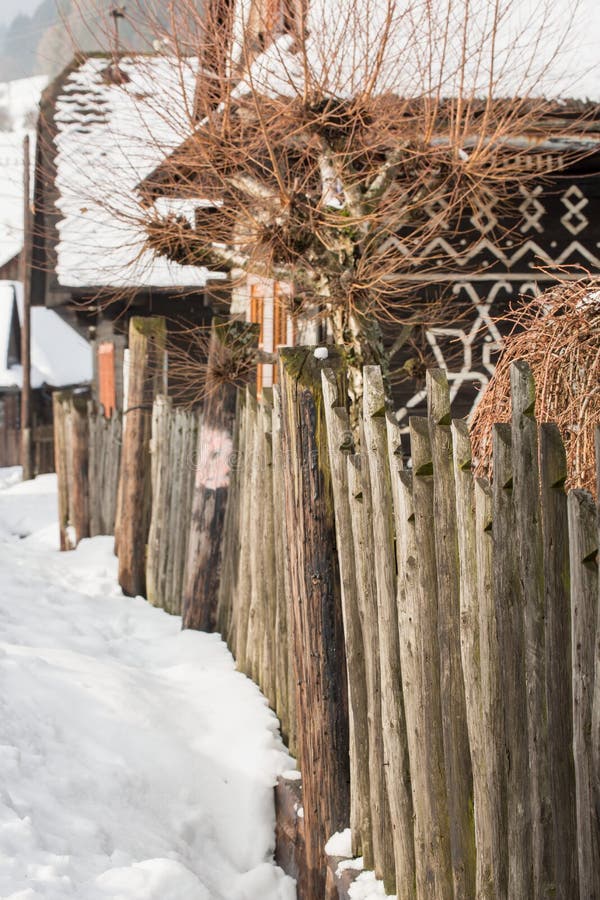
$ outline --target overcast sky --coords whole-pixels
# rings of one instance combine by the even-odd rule
[[[29,15],[35,11],[41,0],[0,0],[0,24],[4,25],[8,24],[13,20],[15,16],[21,13]]]

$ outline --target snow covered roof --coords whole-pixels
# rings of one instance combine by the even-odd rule
[[[488,96],[491,79],[494,97],[539,97],[600,102],[600,8],[596,0],[432,0],[426,4],[403,0],[312,0],[307,4],[305,57],[300,57],[293,36],[283,34],[253,61],[239,87],[241,93],[251,81],[269,94],[302,94],[308,76],[326,93],[338,96],[351,96],[361,92],[372,77],[378,93],[391,92],[407,98],[431,94],[444,97]],[[253,0],[237,0],[233,55],[239,62],[245,58],[244,36]]]
[[[59,86],[53,85],[52,110],[54,125],[56,206],[59,210],[56,267],[59,285],[66,287],[152,287],[157,288],[204,287],[208,273],[206,269],[177,265],[144,250],[143,211],[135,187],[190,133],[197,63],[190,59],[177,61],[174,57],[139,55],[120,58],[116,72],[111,58],[96,55],[88,57],[59,78]]]
[[[34,119],[41,94],[48,81],[46,76],[35,77],[0,83],[0,114],[3,120],[3,130],[0,130],[0,266],[20,252],[23,241],[23,138],[28,133],[33,142]],[[32,143],[31,159],[33,167],[34,154]]]
[[[44,307],[31,307],[31,357],[32,367],[31,376],[32,388],[38,388],[45,384],[52,387],[63,387],[89,382],[92,378],[92,356],[90,344],[56,313]],[[19,388],[22,383],[22,366],[11,359],[11,337],[16,325],[19,332],[22,313],[22,295],[21,286],[18,282],[0,281],[0,389]]]

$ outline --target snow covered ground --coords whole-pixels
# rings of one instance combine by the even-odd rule
[[[274,818],[272,788],[277,774],[292,765],[279,739],[276,719],[257,688],[237,671],[219,636],[180,631],[180,620],[151,607],[144,600],[124,598],[116,586],[116,567],[111,538],[93,538],[68,555],[57,553],[55,476],[44,476],[26,484],[17,483],[19,470],[0,470],[0,898],[13,900],[294,900],[294,883],[272,864]]]

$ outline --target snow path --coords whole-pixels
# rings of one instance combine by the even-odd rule
[[[278,736],[278,723],[256,686],[235,670],[232,658],[218,636],[180,631],[180,620],[155,609],[140,598],[125,598],[116,587],[116,567],[111,538],[88,539],[74,553],[57,553],[55,476],[44,476],[28,484],[11,484],[15,474],[6,471],[5,486],[0,492],[0,898],[14,900],[294,900],[294,883],[272,864],[274,818],[272,788],[278,773],[291,765]]]

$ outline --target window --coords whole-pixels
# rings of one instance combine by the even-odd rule
[[[276,353],[280,346],[294,345],[296,338],[294,321],[288,313],[285,298],[290,288],[285,284],[251,277],[248,282],[249,288],[249,321],[259,325],[259,349],[267,353]],[[257,389],[260,394],[263,387],[270,387],[277,382],[277,366],[270,363],[264,363],[257,366]]]

